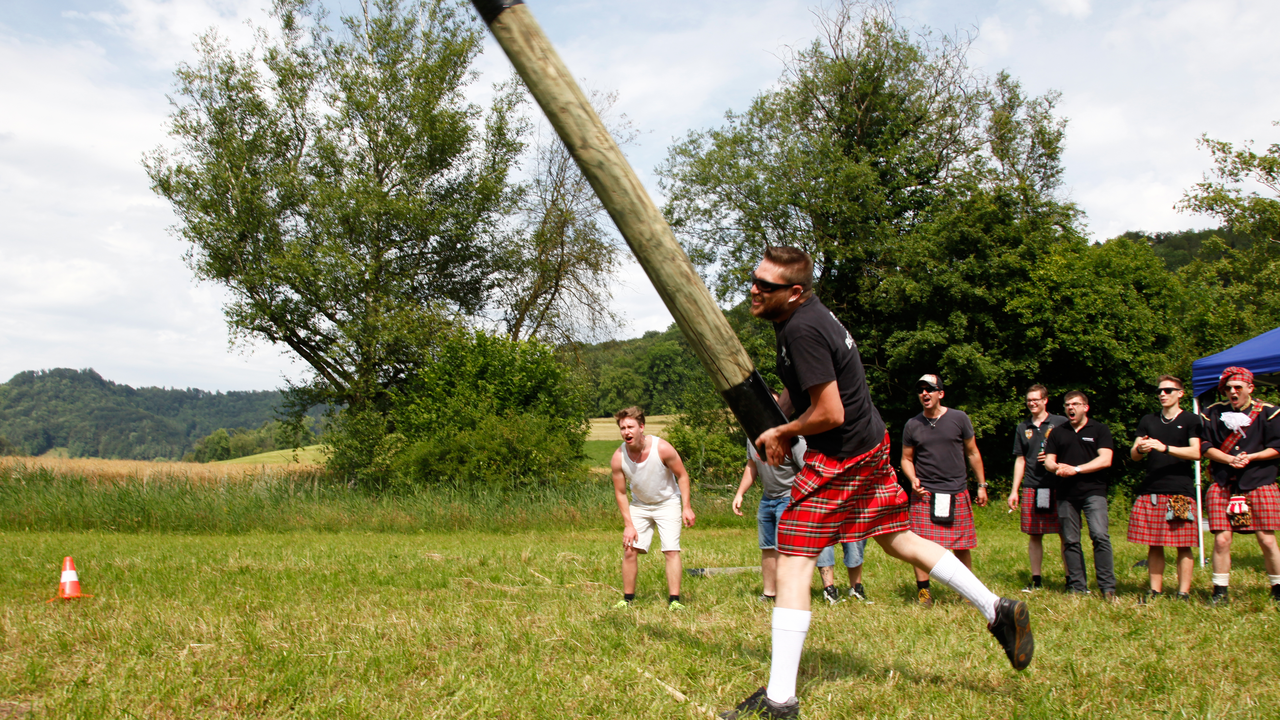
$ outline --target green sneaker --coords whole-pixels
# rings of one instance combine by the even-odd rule
[[[622,599],[612,606],[612,609],[618,610],[622,610],[629,609],[632,603],[628,600]]]
[[[669,611],[672,612],[682,611],[686,609],[686,606],[679,601],[674,600],[669,603],[668,608]]]

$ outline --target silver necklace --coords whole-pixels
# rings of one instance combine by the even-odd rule
[[[1162,424],[1166,425],[1170,424],[1176,420],[1181,414],[1181,410],[1172,418],[1166,420],[1162,411],[1160,417]]]

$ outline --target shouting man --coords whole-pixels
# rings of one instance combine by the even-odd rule
[[[1051,433],[1047,439],[1045,466],[1059,478],[1060,495],[1058,505],[1067,575],[1067,592],[1086,594],[1088,590],[1082,545],[1082,514],[1087,521],[1093,552],[1096,578],[1103,600],[1114,600],[1116,596],[1116,581],[1112,547],[1110,542],[1107,494],[1107,476],[1115,452],[1112,436],[1107,426],[1089,418],[1088,398],[1083,392],[1073,391],[1064,396],[1064,409],[1070,424]]]
[[[1027,605],[993,595],[951,552],[910,532],[906,493],[899,487],[889,459],[889,439],[884,422],[872,404],[861,359],[851,335],[812,292],[813,264],[806,252],[790,247],[769,248],[752,276],[750,309],[754,316],[773,322],[776,336],[776,367],[786,389],[779,403],[791,421],[763,432],[756,443],[772,466],[784,463],[794,438],[803,435],[808,445],[803,468],[794,480],[790,504],[780,519],[778,533],[777,599],[772,618],[772,658],[769,682],[722,717],[729,719],[757,715],[769,718],[794,718],[800,715],[795,683],[810,618],[810,585],[818,554],[828,545],[873,537],[887,554],[923,569],[964,596],[982,613],[1015,669],[1023,669],[1031,662],[1034,646]]]
[[[1204,454],[1209,460],[1213,482],[1207,493],[1210,529],[1214,536],[1212,585],[1214,604],[1227,603],[1231,557],[1230,551],[1234,532],[1255,533],[1262,552],[1273,600],[1280,602],[1280,551],[1277,547],[1275,532],[1280,526],[1280,492],[1276,484],[1280,453],[1280,408],[1251,398],[1254,388],[1252,372],[1242,367],[1228,367],[1221,373],[1218,388],[1228,401],[1211,404],[1202,414]]]
[[[682,525],[691,528],[695,522],[695,514],[691,506],[690,480],[679,455],[671,445],[659,437],[645,435],[645,414],[635,406],[618,411],[615,416],[624,443],[612,456],[611,468],[616,500],[624,523],[622,569],[624,597],[614,606],[619,609],[628,607],[634,601],[638,571],[638,555],[648,553],[655,526],[658,530],[665,559],[665,571],[669,592],[668,607],[671,612],[685,608],[680,601],[682,566],[680,539]],[[628,484],[631,491],[630,503],[627,494]]]
[[[978,544],[968,489],[968,477],[965,466],[966,458],[978,484],[977,504],[983,508],[989,503],[983,465],[970,418],[963,412],[942,405],[945,394],[942,380],[935,374],[926,374],[917,381],[917,395],[923,411],[906,422],[903,432],[901,466],[911,484],[914,496],[910,511],[911,531],[954,552],[955,556],[969,569],[973,568],[971,549]],[[915,567],[918,601],[923,607],[932,607],[929,574],[925,569]]]

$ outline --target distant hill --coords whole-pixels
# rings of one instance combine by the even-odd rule
[[[220,428],[255,428],[274,418],[282,397],[278,391],[212,392],[197,389],[135,388],[106,380],[93,370],[58,369],[21,372],[0,386],[0,436],[22,453],[35,456],[56,448],[65,448],[69,456],[129,459],[178,459],[193,448],[195,441]]]

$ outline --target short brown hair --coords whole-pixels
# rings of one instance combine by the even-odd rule
[[[1064,402],[1071,400],[1073,398],[1078,398],[1087,406],[1090,404],[1088,396],[1084,393],[1080,391],[1070,391],[1064,395]]]
[[[1157,381],[1157,385],[1162,382],[1168,381],[1173,383],[1177,386],[1179,390],[1184,390],[1184,384],[1178,377],[1166,374],[1160,376]]]
[[[619,426],[623,419],[631,418],[636,420],[639,425],[645,426],[645,413],[639,406],[631,406],[620,410],[614,414],[615,421]]]
[[[788,283],[801,286],[804,292],[809,292],[813,285],[813,262],[811,256],[806,252],[798,248],[788,246],[766,247],[763,258],[781,269],[781,276]]]
[[[1028,394],[1035,392],[1039,392],[1042,398],[1047,398],[1049,394],[1046,387],[1041,384],[1034,384],[1028,388],[1027,393]]]

